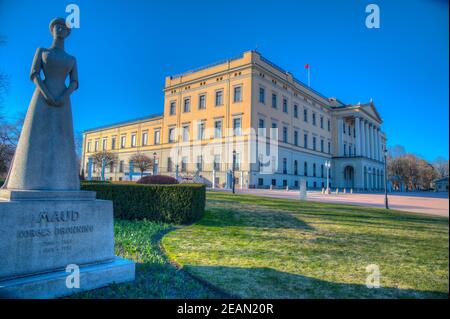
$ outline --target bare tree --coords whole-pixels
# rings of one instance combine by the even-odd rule
[[[130,161],[133,161],[134,165],[138,168],[141,173],[141,179],[143,176],[144,172],[148,170],[153,169],[154,166],[153,159],[146,155],[139,153],[137,153],[132,156],[131,155]]]
[[[438,175],[438,178],[448,177],[449,175],[449,160],[444,158],[440,156],[435,159],[432,164],[436,171]]]
[[[92,162],[94,166],[95,170],[95,172],[101,172],[103,165],[106,167],[107,166],[115,166],[118,158],[116,154],[111,152],[105,151],[99,151],[101,152],[94,153],[92,157]]]

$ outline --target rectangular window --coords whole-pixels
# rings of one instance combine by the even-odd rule
[[[328,142],[328,154],[331,154],[331,144],[332,143]]]
[[[221,90],[217,91],[216,90],[215,100],[215,104],[216,106],[220,106],[223,105],[223,91]]]
[[[105,151],[107,147],[107,138],[103,138],[102,141],[102,150]]]
[[[285,98],[283,98],[283,112],[288,113],[288,100]]]
[[[122,173],[124,172],[124,162],[122,159],[119,163],[119,172]]]
[[[203,140],[205,137],[205,122],[202,122],[198,123],[198,125],[197,140]]]
[[[187,164],[188,158],[185,156],[182,157],[181,166],[181,170],[182,172],[186,172],[187,170]]]
[[[168,135],[168,143],[174,143],[175,141],[175,128],[169,128]]]
[[[308,176],[308,164],[305,160],[304,165],[304,176]]]
[[[346,126],[344,121],[343,126],[343,132],[345,135],[346,131]]]
[[[264,88],[260,88],[259,91],[259,102],[263,104],[265,104],[265,90]]]
[[[215,171],[220,171],[220,164],[221,160],[220,155],[214,155],[214,160],[213,167]]]
[[[323,116],[320,116],[320,128],[323,129],[324,127],[324,120]]]
[[[304,134],[304,148],[308,148],[308,134]]]
[[[184,125],[183,128],[183,142],[185,142],[189,141],[189,125]]]
[[[272,93],[272,106],[273,108],[277,108],[277,95],[274,93]]]
[[[294,145],[297,146],[298,146],[298,131],[295,130],[294,133]]]
[[[160,130],[155,130],[154,133],[154,144],[156,145],[160,143]]]
[[[315,152],[316,148],[316,138],[314,135],[313,140],[313,149]]]
[[[131,147],[136,147],[136,134],[132,134],[131,137]]]
[[[283,174],[287,174],[287,159],[285,158],[283,158]]]
[[[202,171],[203,165],[203,160],[201,155],[200,155],[198,156],[197,157],[197,161],[196,165],[197,171]]]
[[[296,160],[294,160],[294,175],[298,175],[298,161]]]
[[[288,129],[287,127],[283,127],[283,141],[284,143],[288,143]]]
[[[99,141],[97,140],[95,140],[94,149],[95,152],[97,152],[99,147]]]
[[[324,150],[324,141],[325,140],[321,139],[320,146],[320,150],[323,154]]]
[[[298,118],[298,105],[294,105],[294,118]]]
[[[241,168],[241,162],[240,153],[236,153],[235,162],[235,170],[238,170],[238,172]]]
[[[111,148],[113,151],[116,147],[116,137],[112,137],[111,140]]]
[[[242,88],[241,86],[237,86],[235,87],[234,88],[234,100],[235,104],[237,102],[241,102],[242,100]]]
[[[121,144],[120,146],[122,149],[126,147],[126,136],[124,135],[122,136],[121,137]]]
[[[171,157],[168,157],[167,160],[167,172],[172,172],[173,170],[173,163]]]
[[[214,123],[214,137],[217,138],[221,138],[222,136],[222,120],[216,120]]]
[[[303,114],[303,116],[304,122],[308,122],[308,111],[305,107]]]
[[[235,136],[240,136],[241,134],[241,118],[234,118],[233,121],[233,131]]]
[[[142,135],[142,145],[145,146],[148,144],[148,134],[147,132],[143,132]]]
[[[312,123],[315,127],[316,125],[316,113],[313,113],[312,116]]]
[[[190,98],[186,98],[184,101],[184,106],[183,110],[186,114],[186,112],[190,112]]]
[[[344,149],[344,156],[347,156],[347,146],[344,142],[343,151]]]
[[[199,101],[198,108],[201,109],[205,109],[206,107],[206,96],[207,95],[203,94],[199,96]]]
[[[91,142],[88,142],[87,145],[87,152],[90,152],[91,150]]]
[[[327,127],[328,131],[331,131],[331,122],[328,118],[327,123]]]
[[[276,123],[272,123],[271,136],[272,139],[276,139],[278,131],[277,130],[277,125]]]
[[[170,107],[169,114],[171,115],[175,115],[176,111],[176,103],[177,102],[173,101],[171,102],[170,103]]]

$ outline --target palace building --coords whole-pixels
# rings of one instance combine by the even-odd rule
[[[160,174],[187,178],[198,175],[207,183],[220,187],[229,186],[230,175],[234,172],[236,187],[298,187],[300,179],[306,179],[308,188],[326,188],[328,170],[330,186],[358,190],[376,191],[384,187],[384,150],[386,146],[386,135],[381,129],[382,120],[373,102],[353,104],[346,104],[335,98],[326,97],[296,79],[292,74],[271,62],[255,51],[248,51],[237,57],[219,62],[178,75],[166,77],[164,89],[164,113],[84,131],[81,165],[83,175],[89,179],[125,180],[138,179],[141,174],[130,159],[133,154],[139,153],[147,155],[156,162],[153,170],[144,174]],[[114,152],[117,156],[117,161],[100,167],[93,160],[93,154],[103,151]],[[254,142],[255,135],[259,141],[276,140],[276,154],[267,155],[265,148]],[[264,171],[262,158],[267,159],[272,169]]]

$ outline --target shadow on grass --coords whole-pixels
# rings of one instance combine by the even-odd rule
[[[186,265],[185,270],[208,281],[213,285],[226,291],[231,295],[243,298],[306,299],[314,298],[323,299],[342,299],[340,298],[351,299],[368,298],[372,299],[385,298],[391,299],[404,298],[426,298],[437,299],[448,298],[448,294],[434,291],[420,291],[412,289],[403,289],[387,287],[383,287],[383,279],[381,278],[381,288],[368,288],[365,283],[359,284],[337,283],[304,276],[300,275],[277,271],[271,268],[250,268],[234,267],[212,266],[196,266]]]

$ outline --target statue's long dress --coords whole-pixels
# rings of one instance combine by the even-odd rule
[[[6,189],[31,190],[54,190],[58,191],[79,190],[79,178],[77,168],[73,128],[71,104],[69,96],[61,106],[52,106],[47,103],[37,87],[33,95],[28,109],[15,155],[5,185]],[[37,49],[33,62],[31,73],[31,79],[39,75],[42,69],[45,78],[44,83],[52,95],[57,99],[66,89],[65,79],[70,75],[70,81],[78,81],[77,67],[75,58],[62,51],[57,51],[46,49]]]

